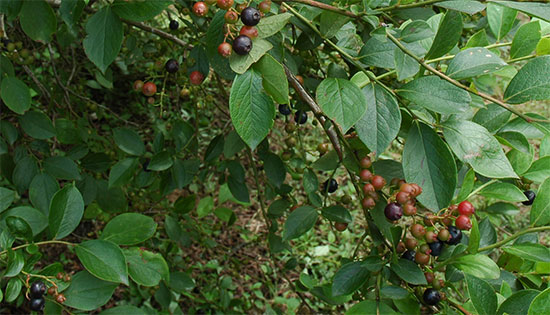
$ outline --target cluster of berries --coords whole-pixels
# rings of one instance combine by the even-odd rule
[[[253,45],[252,40],[258,36],[258,31],[255,26],[259,23],[262,16],[271,10],[271,1],[267,0],[263,1],[258,5],[258,9],[249,7],[245,4],[239,4],[233,9],[234,0],[208,0],[204,2],[200,1],[195,3],[193,7],[193,12],[196,16],[203,17],[208,13],[209,9],[208,5],[212,5],[215,3],[217,7],[223,10],[227,10],[224,16],[225,22],[227,26],[227,31],[225,35],[224,42],[218,46],[218,51],[221,56],[228,57],[234,52],[239,55],[247,55],[251,50]],[[240,13],[240,21],[244,24],[239,31],[239,35],[233,39],[231,32],[232,26],[238,22]],[[227,36],[232,36],[233,40],[232,45],[227,42]]]
[[[363,208],[368,209],[373,209],[379,199],[378,191],[382,190],[386,184],[386,180],[382,176],[378,175],[373,175],[371,170],[372,166],[372,159],[368,156],[366,156],[360,160],[360,164],[361,170],[359,174],[361,181],[365,183],[362,189],[364,194],[364,199],[363,197],[362,204]]]
[[[6,56],[11,60],[20,65],[27,65],[31,64],[35,61],[35,57],[32,52],[28,49],[23,47],[23,43],[21,41],[13,42],[6,38],[2,38],[0,45],[0,50],[6,50]]]
[[[57,288],[58,287],[52,286],[46,289],[46,285],[41,281],[35,281],[30,285],[29,292],[30,302],[29,306],[31,310],[39,312],[43,310],[45,306],[45,302],[44,295],[46,292],[50,295],[54,297],[56,302],[62,304],[66,301],[66,297],[62,293],[58,293]],[[67,282],[71,280],[70,276],[59,273],[57,276],[58,279]]]

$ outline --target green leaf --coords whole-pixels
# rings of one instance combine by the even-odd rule
[[[131,155],[142,156],[145,152],[145,146],[138,133],[131,129],[127,128],[116,128],[113,132],[113,137],[115,142],[120,149],[125,152]]]
[[[510,183],[500,182],[496,182],[489,185],[482,189],[479,193],[480,195],[491,198],[503,200],[503,201],[518,202],[526,201],[527,199],[521,190],[516,186]]]
[[[510,247],[502,247],[502,250],[507,253],[514,255],[526,260],[540,262],[550,262],[550,249],[540,244],[530,243],[521,243],[519,244],[515,244]]]
[[[473,35],[469,38],[466,44],[463,48],[466,49],[466,48],[479,47],[487,46],[490,44],[487,38],[487,34],[484,28]]]
[[[480,246],[480,238],[481,238],[478,224],[477,219],[473,215],[471,219],[472,227],[470,230],[470,232],[468,244],[468,249],[467,247],[468,252],[473,254],[477,253]]]
[[[79,224],[84,212],[84,201],[78,189],[73,185],[65,185],[62,189],[55,193],[52,198],[49,210],[49,215],[48,219],[50,232],[54,239],[62,239],[71,233]]]
[[[394,54],[395,68],[397,73],[397,77],[398,81],[401,81],[417,74],[420,68],[420,66],[416,60],[403,52],[400,48],[395,48]]]
[[[234,79],[235,73],[230,69],[229,59],[223,57],[219,54],[217,49],[219,44],[224,41],[224,32],[225,34],[224,26],[225,22],[224,15],[226,11],[222,10],[218,10],[212,19],[209,23],[206,38],[207,47],[206,51],[211,65],[215,72],[225,79],[230,80]]]
[[[472,15],[485,9],[485,5],[478,1],[468,0],[448,0],[450,1],[445,1],[437,3],[434,5],[441,7],[449,9],[458,11]]]
[[[530,180],[535,182],[542,183],[546,178],[550,177],[550,156],[544,156],[534,162],[526,172],[521,175]]]
[[[548,302],[550,299],[550,288],[547,288],[535,297],[531,303],[531,304],[528,311],[528,315],[545,314],[549,313],[550,311],[550,305]]]
[[[424,21],[420,20],[415,20],[411,22],[406,24],[403,24],[400,36],[399,37],[400,41],[402,41],[406,43],[410,43],[426,39],[426,38],[433,37],[434,33],[429,24]]]
[[[336,273],[332,285],[332,296],[336,296],[349,295],[353,293],[362,286],[364,282],[368,280],[369,270],[363,266],[363,262],[352,262],[342,266]]]
[[[550,23],[550,4],[546,3],[538,2],[531,2],[533,3],[526,2],[522,2],[522,3],[514,1],[497,1],[491,0],[491,3],[498,4],[498,5],[518,10],[527,14],[528,15],[540,18]]]
[[[6,226],[10,234],[14,236],[19,238],[23,238],[27,240],[32,240],[33,236],[32,229],[30,225],[25,220],[20,217],[11,216],[7,216],[5,219]],[[10,266],[8,266],[8,270],[5,271],[9,273]]]
[[[390,268],[402,279],[408,283],[416,285],[427,285],[426,279],[422,271],[418,266],[418,265],[411,261],[401,258],[396,262],[391,262]]]
[[[212,197],[208,196],[209,197],[202,198],[199,202],[197,207],[197,211],[198,217],[199,219],[204,217],[209,214],[214,210],[214,201]]]
[[[95,310],[104,305],[109,301],[117,285],[116,283],[109,282],[98,279],[85,270],[77,273],[73,276],[69,287],[63,292],[66,298],[64,305],[80,310],[87,311]]]
[[[274,123],[273,119],[275,115],[275,108],[272,101],[266,93],[262,90],[261,77],[255,70],[251,69],[243,74],[236,76],[231,89],[229,103],[231,119],[235,129],[241,138],[251,149],[255,149],[258,144],[266,137]]]
[[[486,128],[489,132],[493,133],[499,130],[511,117],[512,113],[497,104],[492,103],[488,104],[486,108],[479,109],[473,118],[472,121]]]
[[[322,81],[318,86],[316,92],[317,101],[324,113],[342,127],[344,133],[348,131],[363,115],[367,109],[367,100],[365,96],[356,85],[347,80],[336,78],[329,78]]]
[[[7,254],[8,259],[8,263],[4,271],[2,276],[6,278],[11,277],[13,277],[19,274],[23,268],[25,264],[25,259],[22,253],[22,250],[15,251],[11,250],[9,250]],[[15,217],[11,217],[9,218],[13,218]],[[32,237],[32,232],[31,235]]]
[[[380,86],[376,84],[370,84],[361,89],[367,101],[367,109],[359,121],[355,124],[355,128],[360,139],[368,148],[378,156],[384,152],[395,138],[399,131],[401,123],[401,113],[396,99],[388,92]]]
[[[284,226],[283,238],[283,242],[293,239],[297,238],[305,233],[310,230],[314,226],[318,218],[318,214],[314,207],[308,206],[303,206],[296,209],[292,212],[290,214],[286,220]]]
[[[483,127],[473,122],[460,120],[449,120],[444,123],[444,128],[443,132],[447,142],[453,151],[462,162],[470,164],[475,171],[484,176],[492,178],[518,178],[506,157],[498,141]]]
[[[479,222],[480,240],[479,247],[483,247],[494,244],[497,240],[497,237],[495,229],[492,224],[488,217],[485,218]]]
[[[517,74],[513,77],[505,91],[504,96],[505,101],[511,104],[518,104],[534,100],[546,100],[550,98],[550,77],[546,71],[544,71],[550,67],[550,56],[541,56],[530,61],[521,68]]]
[[[290,13],[284,13],[280,14],[274,15],[262,18],[256,26],[258,33],[258,38],[266,38],[271,36],[277,33],[285,26],[288,21],[293,15]]]
[[[490,28],[492,32],[495,36],[498,41],[508,34],[508,32],[512,29],[517,14],[516,10],[501,6],[495,4],[491,2],[487,4],[487,18]]]
[[[101,235],[101,239],[112,242],[118,245],[133,245],[141,243],[152,237],[156,231],[157,225],[152,217],[151,217],[136,213],[126,213],[119,215],[110,220],[104,228]]]
[[[394,60],[394,53],[396,46],[389,40],[382,38],[379,36],[373,36],[368,40],[362,48],[359,54],[360,62],[367,66],[373,66],[383,68],[392,69],[395,67]]]
[[[24,1],[19,15],[21,27],[27,36],[36,41],[50,42],[51,36],[57,30],[57,20],[54,11],[46,1],[42,0],[35,0],[33,1]]]
[[[268,41],[260,38],[255,38],[257,39],[252,40],[252,48],[250,52],[246,55],[239,55],[235,53],[232,54],[229,59],[231,69],[237,73],[242,74],[246,72],[252,64],[260,60],[261,57],[274,46]]]
[[[441,139],[437,133],[428,126],[420,123],[416,123],[411,126],[403,152],[403,168],[406,181],[417,183],[421,186],[423,190],[422,194],[417,197],[422,204],[433,211],[437,211],[448,206],[453,197],[455,188],[457,184],[457,174],[456,165],[452,154],[447,146]]]
[[[29,156],[25,156],[19,160],[13,170],[12,176],[13,182],[16,185],[18,193],[21,194],[26,190],[27,190],[31,182],[34,177],[39,171],[36,161],[33,157]],[[14,168],[10,164],[10,169]],[[5,171],[3,168],[2,170],[4,173]]]
[[[307,168],[304,173],[303,180],[303,184],[305,192],[309,194],[312,193],[317,192],[319,189],[319,184],[317,176],[314,172],[314,171],[308,168]]]
[[[320,31],[324,38],[331,38],[335,36],[345,24],[349,21],[349,17],[343,15],[336,12],[327,11],[323,11],[320,16]]]
[[[12,203],[14,201],[15,197],[15,191],[2,187],[0,187],[0,213],[7,209]]]
[[[29,198],[34,207],[38,209],[47,216],[49,213],[50,202],[54,195],[59,189],[58,182],[51,175],[44,173],[40,173],[35,176],[32,181],[29,187]]]
[[[161,254],[148,251],[137,247],[123,250],[128,266],[128,272],[133,281],[141,285],[150,287],[158,285],[161,280],[169,281],[169,269],[165,260]]]
[[[331,221],[336,222],[347,223],[351,223],[352,221],[352,217],[350,213],[347,209],[340,205],[335,205],[327,207],[326,207],[321,210],[321,212],[322,216]]]
[[[20,293],[23,285],[23,282],[17,277],[15,277],[8,280],[5,290],[5,301],[9,303],[10,303],[16,300]]]
[[[112,10],[110,6],[104,6],[87,21],[86,28],[87,36],[83,39],[83,44],[85,52],[89,59],[104,73],[108,66],[114,61],[122,46],[123,36],[123,28],[122,23],[117,15]]]
[[[76,33],[77,29],[76,27],[80,19],[82,13],[86,4],[83,0],[68,0],[66,1],[62,1],[59,10],[60,15],[62,19],[66,24],[72,32]]]
[[[268,181],[274,185],[275,187],[280,188],[284,182],[286,175],[286,169],[284,164],[278,155],[272,153],[268,153],[264,159],[264,168]]]
[[[425,58],[430,59],[441,57],[454,48],[460,39],[463,27],[463,23],[461,13],[449,9],[442,19],[432,45]]]
[[[522,315],[527,314],[530,305],[532,301],[540,292],[540,291],[529,289],[521,290],[516,292],[506,299],[500,306],[497,311],[497,315],[509,314],[510,315]]]
[[[147,315],[148,313],[144,310],[135,306],[129,305],[121,305],[114,307],[104,310],[100,313],[98,314],[103,315],[119,315],[123,314],[142,315]]]
[[[476,314],[485,315],[492,315],[496,313],[498,307],[496,294],[491,285],[487,282],[483,280],[467,274],[466,273],[465,277],[470,298],[473,305],[476,310]]]
[[[47,139],[52,137],[56,135],[56,131],[51,121],[48,116],[41,112],[33,111],[27,111],[24,115],[19,117],[19,121],[22,128],[27,134],[33,138],[38,139]]]
[[[354,305],[346,311],[345,315],[371,315],[384,314],[384,315],[401,314],[394,311],[391,307],[386,304],[382,302],[380,303],[374,300],[365,300]]]
[[[14,112],[18,114],[23,114],[30,108],[31,100],[31,96],[30,91],[26,84],[18,79],[14,77],[7,77],[2,80],[0,88],[0,95],[2,100],[7,107]]]
[[[166,170],[172,166],[173,165],[173,161],[171,156],[169,152],[165,151],[161,151],[153,156],[148,166],[147,167],[148,170],[153,171],[162,171]]]
[[[171,272],[170,275],[170,280],[169,284],[171,288],[177,292],[182,293],[192,290],[195,286],[194,280],[187,274],[183,272]]]
[[[480,254],[476,254],[474,255],[467,255],[459,257],[454,261],[451,265],[461,270],[466,273],[482,279],[498,279],[500,276],[500,270],[498,266],[492,259],[487,256]]]
[[[43,165],[46,172],[55,177],[59,179],[70,180],[80,180],[81,178],[78,167],[74,161],[67,157],[61,156],[56,156],[48,158],[43,161]]]
[[[79,244],[75,248],[75,252],[84,267],[93,275],[103,280],[112,282],[121,283],[128,285],[128,272],[125,258],[121,249],[115,244],[111,242],[102,240],[90,240]]]
[[[401,96],[414,103],[436,112],[446,114],[455,114],[465,112],[469,107],[471,98],[469,93],[436,76],[425,76],[414,80],[402,86],[397,92]]]
[[[133,175],[139,164],[138,159],[134,158],[127,158],[120,161],[115,164],[112,168],[109,174],[109,179],[108,186],[109,188],[124,185],[129,182]]]
[[[281,104],[289,104],[288,94],[289,96],[288,81],[283,66],[269,54],[265,54],[254,66],[254,69],[262,75],[262,83],[263,87],[268,94],[273,97],[275,102]]]
[[[47,219],[42,212],[34,208],[27,206],[21,206],[13,208],[6,211],[2,214],[2,218],[4,219],[8,217],[15,217],[20,218],[26,222],[30,227],[32,231],[33,236],[37,235],[41,232],[48,226]]]
[[[536,49],[537,45],[541,38],[541,29],[539,21],[534,21],[525,24],[520,27],[515,34],[510,50],[510,57],[512,59],[526,56],[533,52]]]
[[[540,186],[536,197],[531,208],[530,215],[530,223],[534,226],[542,226],[546,225],[550,223],[550,194],[547,192],[550,192],[550,178],[547,178]]]
[[[113,12],[117,14],[121,18],[138,22],[142,22],[153,18],[159,14],[171,4],[174,2],[172,1],[165,1],[161,0],[149,1],[132,1],[116,0],[112,7]]]
[[[467,49],[460,52],[452,59],[448,66],[446,74],[453,79],[459,80],[473,77],[494,72],[507,65],[502,59],[487,49],[482,47],[476,47]]]

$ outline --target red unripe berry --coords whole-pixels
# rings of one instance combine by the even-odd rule
[[[377,191],[382,189],[386,184],[386,183],[385,179],[381,176],[379,175],[375,175],[374,177],[373,175],[372,181],[371,181],[374,187]]]
[[[239,34],[242,35],[248,36],[251,39],[253,39],[257,37],[258,35],[258,30],[253,26],[248,26],[244,25],[240,30]]]
[[[142,88],[142,93],[146,96],[150,96],[154,95],[157,91],[157,88],[155,83],[152,82],[148,82],[144,84]]]
[[[234,11],[227,11],[224,16],[225,22],[228,24],[235,24],[238,20],[239,19],[238,14]]]
[[[364,158],[360,160],[360,164],[361,168],[366,169],[371,167],[372,165],[372,161],[370,157],[369,156],[365,156]]]
[[[475,209],[473,205],[468,201],[462,201],[458,206],[458,210],[460,215],[471,216],[475,211]]]
[[[371,192],[374,192],[375,190],[374,186],[370,183],[366,183],[363,187],[363,191],[365,195],[367,195]]]
[[[239,3],[241,4],[237,4],[236,8],[235,8],[238,13],[239,11],[239,13],[243,11],[247,6],[247,4],[245,3]]]
[[[337,222],[334,225],[334,226],[336,230],[341,232],[342,231],[346,230],[346,229],[348,225],[347,223]]]
[[[459,215],[455,221],[455,224],[458,229],[463,230],[470,230],[472,226],[471,222],[469,217],[465,215]]]
[[[296,75],[295,77],[300,83],[302,85],[304,84],[304,80],[302,76],[300,75]]]
[[[153,104],[155,103],[155,98],[153,97],[148,97],[147,99],[147,103],[152,105]]]
[[[232,45],[226,42],[222,42],[218,47],[218,52],[221,56],[226,58],[230,56],[232,52]]]
[[[400,186],[400,191],[403,192],[407,193],[411,195],[414,195],[415,190],[413,186],[411,184],[405,183]]]
[[[367,209],[371,209],[375,207],[376,203],[374,199],[371,197],[367,197],[362,200],[362,206]]]
[[[217,5],[220,9],[227,10],[233,6],[234,0],[217,0]]]
[[[203,82],[204,78],[204,76],[201,72],[197,71],[192,71],[190,75],[190,80],[191,84],[195,85],[199,85]]]
[[[423,244],[419,247],[419,251],[426,254],[430,254],[431,250],[428,244]]]
[[[422,238],[426,233],[425,227],[419,224],[414,224],[410,227],[410,231],[413,236],[417,238]]]
[[[418,241],[416,239],[412,238],[406,238],[405,243],[406,248],[410,250],[414,250],[416,247],[418,243]]]
[[[406,249],[405,244],[404,242],[400,242],[397,244],[396,251],[397,253],[401,253],[405,252]]]
[[[396,201],[403,205],[407,203],[410,199],[411,195],[410,194],[406,192],[400,191],[396,196]]]
[[[360,179],[365,182],[371,181],[373,177],[373,175],[370,170],[366,169],[362,169],[359,174]]]
[[[417,213],[417,209],[415,205],[413,203],[409,202],[403,206],[404,215],[408,216],[412,216],[416,214]]]
[[[412,185],[415,191],[414,195],[415,197],[419,196],[422,192],[422,188],[417,184],[415,183],[410,184]]]
[[[260,4],[258,6],[259,11],[262,13],[266,13],[270,12],[271,6],[271,1],[267,0],[260,2]]]
[[[425,235],[426,242],[428,243],[432,243],[437,241],[437,234],[435,232],[431,231],[427,231]]]
[[[452,221],[450,217],[446,217],[441,220],[441,221],[443,225],[448,226],[452,225]]]
[[[201,17],[205,16],[208,12],[208,7],[205,2],[200,1],[198,2],[196,2],[193,6],[193,13],[198,16]]]
[[[427,282],[430,283],[432,283],[434,281],[435,277],[433,272],[425,272],[424,274]]]
[[[136,91],[141,91],[142,88],[144,84],[145,83],[141,80],[136,80],[133,85],[133,89]]]
[[[429,263],[430,257],[430,255],[423,253],[419,251],[419,252],[416,253],[415,257],[415,261],[419,264],[425,265]]]
[[[445,241],[449,240],[450,236],[450,234],[448,230],[447,229],[443,229],[439,231],[438,235],[438,239],[445,242]]]

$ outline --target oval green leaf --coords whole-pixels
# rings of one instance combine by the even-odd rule
[[[121,249],[115,244],[111,242],[102,240],[90,240],[82,243],[75,247],[76,254],[85,268],[93,275],[103,280],[112,282],[121,283],[128,285],[128,271],[125,257]]]
[[[119,245],[133,245],[138,244],[152,237],[156,230],[157,226],[152,217],[151,217],[136,213],[125,213],[115,217],[108,222],[101,235],[101,239],[109,241]]]

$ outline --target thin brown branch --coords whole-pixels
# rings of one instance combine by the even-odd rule
[[[46,97],[48,100],[51,99],[51,96],[47,89],[44,86],[37,78],[27,65],[23,65],[22,67],[27,74],[28,75],[30,76],[33,81],[38,87],[41,91],[44,97]]]
[[[315,7],[325,10],[333,12],[353,18],[358,18],[361,16],[349,11],[345,10],[331,5],[316,1],[312,0],[288,0],[286,1],[276,1],[274,2],[280,3],[285,2],[289,3],[290,2],[298,3]]]
[[[177,37],[173,35],[153,27],[145,24],[141,22],[136,22],[124,19],[120,19],[125,23],[128,24],[143,30],[154,34],[159,36],[160,37],[171,41],[183,47],[189,49],[193,47]]]

